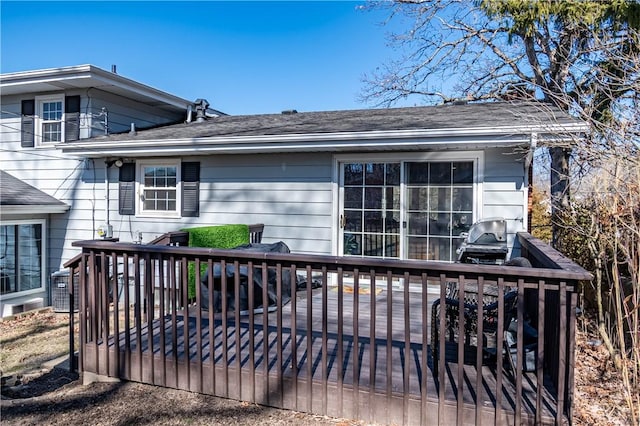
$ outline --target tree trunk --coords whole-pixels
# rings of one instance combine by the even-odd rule
[[[569,163],[571,152],[571,148],[555,147],[551,147],[549,150],[551,162],[550,179],[551,203],[552,239],[552,246],[557,249],[560,249],[562,224],[562,213],[568,211],[570,197],[569,174]]]

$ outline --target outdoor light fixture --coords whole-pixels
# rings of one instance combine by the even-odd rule
[[[106,161],[105,162],[107,166],[107,168],[109,168],[114,165],[119,168],[122,167],[123,163],[122,159],[119,158],[114,160]]]

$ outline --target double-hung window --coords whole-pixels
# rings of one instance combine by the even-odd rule
[[[200,162],[183,162],[179,159],[157,159],[155,160],[144,160],[136,162],[126,162],[119,168],[119,214],[124,215],[137,215],[143,217],[199,217],[199,200]]]
[[[37,140],[42,144],[47,144],[57,142],[65,141],[64,134],[64,96],[50,96],[36,97],[36,103],[38,122],[35,134]]]
[[[153,216],[162,215],[179,216],[180,208],[179,186],[180,166],[180,162],[174,161],[157,161],[153,162],[139,162],[139,198],[140,214],[145,215]]]
[[[22,99],[21,104],[21,147],[26,148],[42,147],[50,149],[55,143],[77,141],[80,137],[80,106],[81,100],[79,95],[67,96],[63,94],[38,96],[33,99]]]
[[[58,142],[62,140],[62,117],[63,113],[62,106],[62,101],[58,101],[42,102],[42,140],[44,143],[51,142]]]

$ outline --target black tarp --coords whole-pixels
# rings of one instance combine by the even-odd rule
[[[266,253],[289,253],[290,249],[283,241],[270,244],[249,244],[237,247],[232,250]],[[219,262],[213,265],[213,306],[215,312],[222,312],[222,268]],[[249,306],[248,302],[249,270],[248,266],[241,265],[238,269],[240,283],[239,296],[239,311],[248,311]],[[254,310],[261,310],[265,308],[263,301],[263,272],[261,266],[253,266]],[[227,311],[235,311],[235,279],[236,269],[233,264],[227,264],[225,270],[227,289]],[[267,299],[266,308],[275,307],[277,300],[277,281],[276,268],[267,268]],[[290,270],[282,267],[282,305],[286,304],[290,300],[292,280]],[[207,270],[201,280],[201,308],[208,309],[209,304],[209,271]]]

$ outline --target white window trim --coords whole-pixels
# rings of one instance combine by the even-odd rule
[[[181,218],[182,185],[181,172],[181,159],[159,159],[157,160],[141,160],[136,162],[136,217],[158,217]],[[172,212],[170,211],[152,211],[144,209],[143,193],[144,189],[144,177],[143,168],[149,166],[171,166],[176,167],[176,210]]]
[[[3,294],[1,297],[3,302],[14,299],[34,294],[41,293],[46,290],[46,286],[48,281],[48,277],[47,273],[48,269],[47,262],[47,255],[48,251],[47,242],[48,238],[47,219],[35,219],[33,220],[22,220],[0,221],[0,226],[10,225],[8,226],[30,224],[40,224],[42,227],[41,249],[42,253],[41,266],[42,270],[41,275],[41,286],[38,288]]]
[[[484,179],[485,155],[484,151],[453,151],[449,152],[409,152],[374,154],[351,154],[333,155],[333,191],[332,198],[333,202],[332,217],[332,254],[340,257],[340,231],[338,220],[340,213],[340,193],[342,189],[340,183],[340,164],[347,162],[402,162],[400,163],[427,161],[468,161],[474,163],[474,180],[473,185],[474,191],[472,223],[477,222],[483,215],[483,185]],[[400,210],[404,213],[404,206],[402,205]],[[404,180],[401,184],[404,192]]]
[[[45,147],[49,148],[54,146],[54,144],[66,141],[65,140],[65,95],[62,93],[58,94],[54,94],[42,96],[35,96],[34,137],[34,143],[36,147]],[[42,117],[43,109],[43,103],[49,102],[53,102],[59,100],[62,104],[61,129],[61,142],[44,142],[43,126],[44,122]]]

